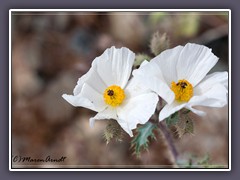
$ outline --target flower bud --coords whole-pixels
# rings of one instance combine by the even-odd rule
[[[117,141],[122,141],[123,135],[123,131],[121,127],[117,122],[116,120],[109,120],[109,122],[104,131],[104,137],[106,141],[107,145],[113,138]]]
[[[166,33],[160,34],[158,33],[160,32],[155,32],[152,37],[150,44],[150,48],[152,53],[156,56],[162,52],[163,51],[169,48],[169,39]]]
[[[134,68],[138,68],[141,64],[142,62],[146,60],[149,61],[151,59],[148,55],[144,54],[137,54],[135,58],[134,65],[133,64]]]

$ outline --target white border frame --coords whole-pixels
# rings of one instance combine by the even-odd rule
[[[9,12],[9,171],[231,171],[231,10],[229,9],[10,9]],[[72,168],[58,169],[59,168],[53,169],[40,169],[42,168],[30,169],[26,168],[22,169],[13,168],[11,167],[12,163],[12,159],[11,148],[12,150],[11,140],[12,136],[11,135],[11,123],[12,119],[11,114],[11,97],[12,93],[11,81],[12,80],[11,73],[12,62],[11,35],[11,22],[12,12],[47,12],[55,12],[116,12],[155,12],[193,12],[228,12],[229,16],[229,73],[228,71],[229,77],[228,81],[229,83],[229,90],[228,94],[229,100],[228,108],[229,120],[228,118],[229,126],[228,132],[229,136],[228,140],[229,144],[228,154],[229,154],[228,160],[229,164],[228,163],[229,169],[217,169],[213,168],[207,169],[155,169],[119,169],[115,168],[111,169],[104,169],[98,168],[89,169],[85,168],[81,169]]]

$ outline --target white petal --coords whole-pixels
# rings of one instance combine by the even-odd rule
[[[184,47],[182,51],[178,60],[177,67],[178,80],[179,79],[186,79],[194,86],[195,86],[203,79],[213,66],[217,63],[218,59],[211,51],[212,50],[202,45],[200,45],[188,43]]]
[[[204,116],[207,114],[205,112],[198,110],[190,106],[186,105],[186,107],[184,108],[188,109],[194,113],[200,116]]]
[[[104,91],[108,86],[116,84],[122,87],[125,87],[131,72],[132,66],[134,59],[134,54],[129,49],[125,48],[117,49],[114,47],[108,49],[99,57],[94,60],[90,69],[86,74],[79,79],[77,84],[73,92],[74,96],[63,95],[64,99],[65,99],[71,104],[75,106],[80,106],[88,108],[93,110],[99,112],[106,108],[106,104],[104,103],[103,96]]]
[[[108,87],[104,82],[103,80],[97,72],[97,67],[95,63],[92,63],[92,66],[88,72],[80,78],[79,79],[75,88],[74,89],[73,94],[76,95],[80,93],[82,89],[83,84],[86,83],[98,92],[98,93],[103,94],[104,90]]]
[[[107,108],[100,112],[95,115],[94,117],[90,118],[90,127],[93,127],[95,122],[95,120],[99,120],[112,119],[117,119],[116,111],[117,110],[109,107],[107,107]]]
[[[207,91],[211,88],[216,84],[222,84],[227,90],[228,86],[228,73],[226,72],[216,72],[206,76],[194,89],[194,94],[196,95],[200,95]]]
[[[181,109],[186,106],[187,103],[179,103],[176,101],[173,102],[173,103],[165,105],[163,109],[160,111],[159,115],[159,119],[160,121],[163,120],[173,114]]]
[[[200,115],[204,113],[200,111],[195,109],[194,110],[192,106],[199,106],[218,107],[222,107],[226,105],[227,103],[227,97],[228,77],[228,73],[226,72],[217,72],[206,76],[194,89],[194,95],[188,103],[187,108],[199,115]]]
[[[102,55],[96,58],[93,62],[93,66],[96,65],[97,67],[97,72],[101,77],[107,86],[116,85],[121,86],[119,87],[124,88],[126,85],[130,76],[132,70],[132,66],[135,58],[135,54],[133,52],[126,48],[117,49],[114,47],[110,47],[112,48],[107,49]]]
[[[81,95],[87,98],[93,103],[97,110],[99,112],[106,108],[107,105],[106,104],[104,101],[103,94],[98,93],[98,92],[86,83],[83,86],[81,93]]]
[[[133,75],[135,79],[141,83],[141,86],[144,86],[150,89],[155,92],[160,96],[167,102],[170,103],[174,101],[175,96],[174,94],[167,84],[167,83],[164,79],[160,68],[159,67],[156,62],[152,61],[146,64],[147,63],[145,63],[139,67],[139,69],[133,71]]]
[[[81,92],[77,95],[73,96],[72,95],[68,95],[64,94],[63,97],[64,99],[74,106],[79,107],[79,106],[82,107],[88,108],[90,109],[98,112],[101,111],[106,108],[107,105],[105,103],[103,99],[103,95],[99,93],[94,89],[90,86],[88,84],[84,83],[82,86]]]
[[[84,107],[90,109],[94,111],[97,111],[94,105],[90,100],[86,98],[81,96],[82,95],[76,95],[76,96],[64,94],[62,96],[67,102],[76,107],[81,106],[79,107]]]
[[[180,55],[183,49],[183,46],[177,46],[177,47],[163,51],[162,53],[151,60],[150,63],[154,62],[160,68],[163,75],[163,77],[165,81],[168,85],[169,86],[171,86],[171,82],[174,81],[175,83],[178,79],[176,65],[178,61]]]
[[[172,80],[173,81],[177,81],[177,75],[176,64],[183,48],[182,46],[177,46],[177,47],[165,51],[151,60],[148,64],[144,63],[144,65],[141,65],[139,69],[133,71],[133,76],[139,80],[142,84],[155,92],[160,96],[169,104],[173,102],[175,97],[175,96],[172,90],[170,89]]]
[[[128,99],[132,97],[134,97],[140,95],[144,93],[147,93],[151,91],[150,89],[145,86],[144,87],[140,81],[139,83],[139,79],[138,79],[134,77],[130,79],[125,89],[124,88],[125,94],[126,95]]]
[[[80,93],[82,89],[83,84],[87,81],[93,72],[91,68],[90,69],[90,70],[80,78],[78,80],[77,84],[74,89],[73,92],[74,96],[75,95],[81,94]]]
[[[158,95],[152,92],[146,92],[141,94],[137,93],[136,96],[126,99],[123,104],[119,107],[117,108],[118,122],[123,129],[131,136],[132,136],[132,130],[136,128],[138,123],[139,124],[145,124],[150,118],[155,111],[156,106],[158,101]]]
[[[149,61],[145,60],[141,63],[140,67],[141,66],[143,66],[149,63]]]
[[[226,105],[227,103],[227,90],[223,85],[219,84],[215,84],[215,85],[208,89],[207,91],[200,95],[192,97],[188,103],[188,106],[196,106],[201,105],[199,106],[217,107],[222,107]]]

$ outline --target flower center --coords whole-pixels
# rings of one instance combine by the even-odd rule
[[[180,80],[176,83],[173,81],[171,84],[171,89],[175,94],[175,100],[180,101],[184,101],[188,102],[191,98],[193,95],[193,88],[191,84],[186,80]]]
[[[121,105],[124,99],[125,99],[125,95],[124,91],[121,87],[114,85],[112,85],[105,89],[104,94],[103,93],[105,103],[106,103],[111,106],[115,107],[120,105],[120,103]]]

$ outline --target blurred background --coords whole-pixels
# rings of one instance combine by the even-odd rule
[[[177,45],[183,45],[189,42],[199,43],[212,48],[214,54],[219,57],[219,61],[212,71],[228,71],[228,44],[229,25],[227,12],[97,12],[12,12],[12,25],[11,29],[12,45],[12,120],[12,156],[18,156],[36,158],[44,158],[48,156],[58,159],[63,156],[67,157],[64,162],[58,163],[24,162],[13,162],[13,167],[35,167],[39,168],[50,167],[76,168],[127,167],[176,167],[176,163],[191,163],[208,157],[209,164],[227,166],[228,162],[228,106],[220,109],[210,108],[203,108],[208,113],[206,117],[202,118],[192,115],[194,122],[194,136],[187,135],[180,138],[174,138],[174,143],[178,152],[177,161],[171,160],[167,145],[162,143],[160,139],[151,142],[149,150],[142,153],[141,157],[137,158],[132,155],[133,151],[130,147],[131,138],[125,135],[122,142],[111,141],[107,146],[102,134],[107,124],[106,120],[96,122],[94,128],[90,128],[88,119],[97,113],[81,107],[77,108],[70,105],[60,96],[65,93],[71,94],[79,78],[88,71],[94,58],[102,54],[105,49],[112,46],[121,47],[127,47],[136,53],[144,53],[153,57],[149,47],[152,36],[156,31],[160,33],[167,33],[171,48]]]

